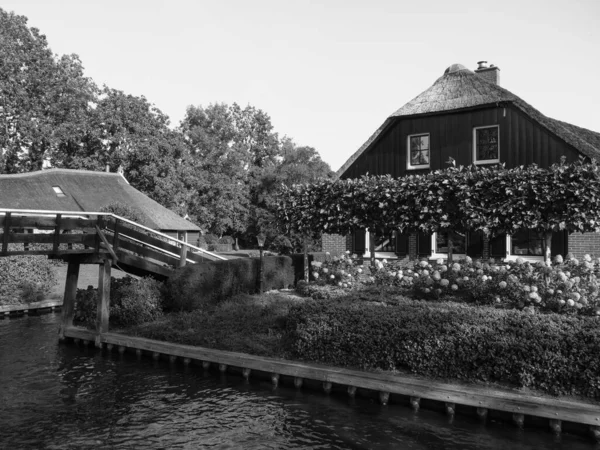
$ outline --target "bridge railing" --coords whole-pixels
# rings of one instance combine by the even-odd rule
[[[126,254],[131,254],[163,264],[177,267],[182,265],[209,260],[222,260],[226,258],[173,237],[112,213],[38,210],[21,210],[0,208],[0,255],[32,254],[61,255],[89,253],[110,253],[115,260],[124,258]],[[9,244],[24,244],[23,250],[9,249]],[[46,244],[42,250],[29,248],[32,244]],[[32,234],[30,230],[40,230]]]

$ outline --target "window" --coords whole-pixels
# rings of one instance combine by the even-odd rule
[[[466,254],[466,233],[454,232],[452,250],[453,248],[453,254]],[[436,233],[435,249],[436,253],[448,254],[448,233]]]
[[[499,126],[489,126],[485,127],[478,127],[474,128],[474,142],[473,146],[474,152],[474,163],[477,164],[499,162]]]
[[[511,242],[511,254],[517,256],[544,256],[544,238],[543,234],[528,230],[523,230],[512,235]]]
[[[382,233],[381,232],[374,235],[372,233],[371,237],[374,238],[374,246],[375,252],[396,252],[396,231],[391,231],[387,230],[386,232]]]
[[[53,189],[57,196],[58,197],[66,197],[65,193],[62,190],[59,186],[53,186]]]
[[[409,152],[408,159],[408,168],[428,168],[430,164],[430,138],[429,134],[420,134],[418,135],[412,135],[408,136],[408,146]]]

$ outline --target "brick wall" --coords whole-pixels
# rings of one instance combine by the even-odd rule
[[[600,258],[600,233],[575,233],[568,236],[568,251],[573,254],[576,258],[580,259],[583,255],[588,254],[594,258]]]
[[[323,234],[322,239],[322,252],[330,252],[331,255],[338,255],[343,253],[347,250],[351,250],[351,235],[345,236],[340,235],[336,234]]]

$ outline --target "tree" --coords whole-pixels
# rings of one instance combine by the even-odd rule
[[[77,146],[86,130],[89,111],[97,90],[93,82],[84,76],[82,66],[77,55],[57,57],[51,51],[44,36],[35,28],[27,28],[27,18],[0,9],[0,46],[2,53],[0,60],[0,171],[9,173],[30,171],[41,168],[44,161],[60,146]]]

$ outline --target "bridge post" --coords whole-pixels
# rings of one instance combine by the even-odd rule
[[[73,321],[74,310],[80,265],[78,261],[69,261],[67,271],[64,296],[63,300],[61,325],[59,329],[59,339],[64,341],[65,335],[65,330],[72,325]]]
[[[179,267],[182,267],[186,265],[187,249],[187,245],[181,244],[180,252],[180,256]],[[187,242],[187,232],[179,232],[178,234],[178,238],[179,240]]]
[[[101,336],[102,334],[108,332],[109,319],[110,297],[111,264],[110,259],[105,259],[99,266],[98,292],[97,301],[97,308],[96,333],[95,343],[97,347],[102,347]]]

